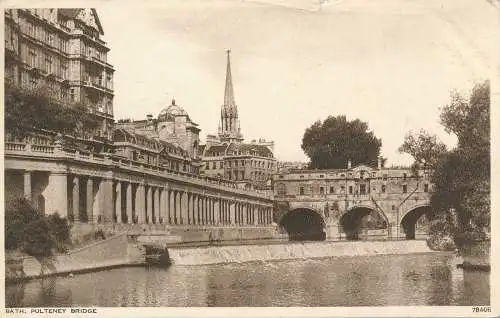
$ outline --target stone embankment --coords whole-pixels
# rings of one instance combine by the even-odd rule
[[[367,241],[321,242],[285,243],[266,245],[253,245],[235,246],[172,248],[168,249],[171,261],[175,265],[192,265],[226,263],[260,261],[333,257],[343,257],[400,254],[425,253],[432,252],[425,241],[414,241]]]
[[[40,258],[29,256],[13,259],[6,260],[6,282],[13,282],[56,275],[81,273],[124,266],[141,265],[145,264],[145,249],[141,244],[136,242],[125,233],[121,233],[105,240],[93,243],[77,249],[71,250],[69,253]]]

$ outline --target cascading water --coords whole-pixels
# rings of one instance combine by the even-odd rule
[[[367,241],[345,242],[315,242],[287,243],[260,245],[243,245],[221,246],[178,248],[169,248],[169,255],[174,265],[193,265],[227,263],[235,263],[257,261],[264,261],[332,257],[395,254],[424,253],[431,252],[425,241],[416,241]]]

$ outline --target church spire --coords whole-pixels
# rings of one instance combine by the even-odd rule
[[[227,60],[226,79],[225,86],[224,103],[224,107],[227,108],[232,107],[236,107],[234,95],[234,94],[231,71],[230,58],[230,54],[231,50],[229,49],[226,51],[227,55]]]
[[[219,136],[222,141],[237,142],[241,142],[243,138],[240,131],[240,122],[239,122],[237,106],[235,100],[232,79],[230,60],[230,50],[227,50],[227,61],[226,76],[224,98],[224,102],[222,106],[221,115],[221,122],[219,128]]]

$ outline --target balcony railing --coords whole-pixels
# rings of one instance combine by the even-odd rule
[[[22,154],[27,156],[32,155],[38,157],[45,154],[50,154],[55,157],[69,158],[85,162],[91,162],[106,165],[114,165],[123,169],[136,171],[162,177],[167,177],[183,183],[187,182],[197,186],[215,188],[215,189],[245,196],[252,196],[270,200],[271,196],[266,191],[256,190],[247,190],[238,188],[236,184],[227,181],[208,178],[207,177],[187,172],[178,171],[155,165],[135,161],[124,157],[111,154],[96,153],[66,148],[59,143],[55,142],[54,144],[48,145],[33,144],[24,142],[20,142],[5,140],[5,147],[6,155],[11,154]]]

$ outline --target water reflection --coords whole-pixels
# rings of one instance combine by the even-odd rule
[[[454,267],[449,254],[422,254],[399,256],[382,256],[288,261],[199,266],[173,266],[167,269],[151,268],[125,268],[70,277],[49,278],[6,287],[6,306],[103,306],[215,306],[219,307],[236,306],[354,306],[465,305],[489,305],[489,274],[482,272],[464,272]]]

